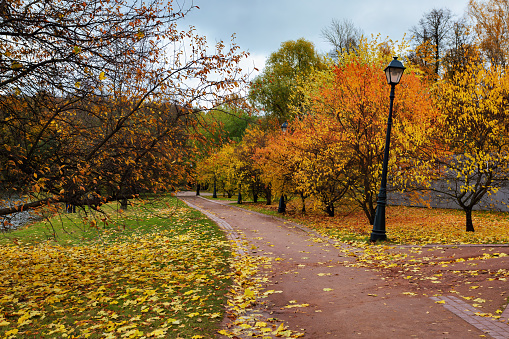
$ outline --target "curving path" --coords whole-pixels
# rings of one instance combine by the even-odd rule
[[[477,338],[486,334],[476,327],[429,298],[404,295],[404,290],[391,286],[373,271],[368,269],[344,266],[343,262],[349,259],[327,241],[317,242],[317,235],[304,227],[265,215],[240,209],[221,202],[211,201],[191,194],[179,193],[178,197],[205,212],[222,225],[227,231],[231,240],[239,240],[238,233],[244,235],[249,244],[248,248],[252,255],[270,256],[274,258],[267,288],[283,292],[269,295],[269,302],[266,310],[272,317],[284,320],[291,330],[299,332],[305,331],[305,338],[435,338]],[[304,303],[310,306],[301,308],[285,308],[285,306]]]

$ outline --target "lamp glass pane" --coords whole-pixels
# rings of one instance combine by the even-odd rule
[[[388,84],[392,83],[391,82],[391,68],[387,67],[385,70],[385,72]]]
[[[392,68],[391,73],[391,82],[395,84],[399,83],[400,80],[403,73],[404,69],[398,68]]]

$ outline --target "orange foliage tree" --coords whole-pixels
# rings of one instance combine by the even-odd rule
[[[509,50],[509,33],[507,29],[507,23],[509,19],[509,4],[504,0],[489,0],[485,1],[469,0],[468,13],[473,20],[478,44],[481,49],[492,64],[499,65],[503,67],[508,66]]]
[[[342,178],[342,185],[348,185],[348,197],[359,205],[366,215],[371,224],[374,220],[376,201],[383,157],[383,150],[389,106],[389,89],[382,69],[389,63],[387,56],[377,52],[381,50],[374,44],[360,49],[359,55],[345,55],[339,64],[327,72],[317,73],[315,81],[303,89],[307,94],[308,125],[302,135],[301,141],[306,139],[311,143],[322,143],[321,156],[330,152],[330,158],[324,162],[320,162],[314,165],[325,172],[336,171],[336,179]],[[416,74],[410,69],[397,87],[394,108],[394,118],[390,165],[391,169],[390,175],[395,177],[399,167],[408,166],[406,159],[410,159],[426,148],[427,132],[434,119],[430,95],[426,86]],[[331,139],[316,137],[314,131],[328,129],[335,137]],[[319,187],[320,176],[311,175],[301,179]]]

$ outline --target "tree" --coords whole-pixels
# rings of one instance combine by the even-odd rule
[[[245,56],[234,43],[229,49],[220,41],[211,52],[207,49],[205,39],[192,31],[179,31],[176,24],[191,8],[174,10],[171,3],[126,1],[118,0],[76,2],[72,0],[51,0],[43,2],[1,1],[0,12],[3,18],[0,24],[0,90],[0,129],[2,133],[0,147],[0,190],[26,197],[26,202],[12,208],[0,208],[0,216],[24,209],[62,202],[80,206],[97,206],[108,201],[132,198],[143,192],[169,190],[176,187],[187,176],[189,160],[195,152],[189,141],[196,114],[208,103],[218,104],[233,99],[235,91],[245,79],[237,78],[236,65]],[[187,52],[184,47],[190,44],[192,48]]]
[[[231,141],[240,142],[249,126],[258,123],[259,117],[249,113],[248,111],[225,105],[226,106],[214,108],[216,109],[203,112],[203,114],[199,122],[201,128],[200,132],[207,141],[208,144],[213,144],[220,145]]]
[[[416,49],[414,59],[424,67],[430,62],[431,69],[436,76],[440,73],[442,68],[441,61],[448,47],[449,39],[453,23],[452,19],[452,15],[449,9],[434,9],[429,12],[424,14],[420,20],[418,26],[413,26],[410,31],[413,32]]]
[[[464,70],[456,72],[451,79],[444,79],[436,89],[436,105],[440,112],[435,128],[436,144],[441,150],[435,157],[424,163],[420,170],[423,178],[427,168],[428,190],[439,193],[455,203],[466,213],[466,231],[474,231],[471,214],[473,208],[480,203],[482,199],[496,192],[506,184],[509,167],[509,140],[507,132],[509,128],[508,108],[509,78],[500,66],[471,62]]]
[[[354,182],[348,172],[352,167],[353,158],[345,146],[345,132],[333,117],[320,115],[306,117],[304,121],[294,120],[295,130],[293,134],[287,137],[289,145],[288,149],[293,160],[294,180],[297,192],[301,192],[302,196],[311,196],[315,197],[324,211],[332,218],[335,214],[335,207],[346,195]]]
[[[358,47],[363,34],[361,29],[356,27],[352,21],[348,19],[338,20],[334,18],[329,26],[321,30],[321,34],[322,38],[331,44],[333,48],[333,51],[330,56],[336,58],[340,54],[344,52],[354,52]]]
[[[295,41],[287,41],[282,43],[280,49],[269,56],[264,70],[253,82],[249,91],[249,97],[254,104],[281,123],[292,118],[296,114],[303,114],[303,112],[295,113],[290,112],[289,105],[298,106],[301,98],[292,94],[297,86],[299,79],[303,79],[315,70],[323,69],[324,65],[322,59],[315,50],[314,44],[301,38]]]
[[[491,0],[483,1],[469,0],[468,13],[474,21],[474,28],[477,35],[478,44],[490,62],[495,65],[507,66],[509,54],[509,32],[507,28],[507,24],[509,19],[509,3],[504,0]]]
[[[300,159],[296,157],[290,144],[291,136],[291,132],[285,132],[274,128],[273,131],[266,133],[266,141],[263,147],[259,147],[256,151],[254,158],[255,162],[262,172],[261,176],[261,180],[265,187],[266,191],[266,198],[272,200],[272,194],[280,197],[285,205],[289,194],[292,194],[297,191],[295,179],[295,173],[298,169]],[[293,130],[293,126],[289,130]]]
[[[335,154],[341,166],[335,165],[337,169],[342,169],[341,176],[346,177],[342,181],[349,184],[348,197],[363,210],[371,225],[374,219],[377,195],[383,157],[383,151],[389,106],[389,91],[383,70],[390,60],[382,47],[388,45],[376,41],[368,42],[363,40],[356,53],[346,53],[340,57],[340,62],[328,71],[317,73],[302,90],[306,95],[305,106],[313,118],[315,127],[324,122],[340,136]],[[430,107],[431,101],[426,84],[409,68],[397,88],[397,93],[394,105],[394,116],[391,157],[390,161],[391,175],[396,176],[398,167],[424,147],[427,139],[426,132],[432,124],[434,114]],[[319,163],[318,167],[328,168],[333,165]],[[308,135],[315,135],[314,130],[307,130]],[[306,180],[315,180],[313,175]],[[315,141],[320,143],[320,137]]]
[[[456,71],[464,70],[470,62],[476,62],[475,60],[478,55],[478,49],[475,45],[473,36],[471,33],[471,27],[468,26],[465,19],[461,19],[453,23],[449,44],[449,48],[442,60],[445,70],[446,77],[452,77]]]

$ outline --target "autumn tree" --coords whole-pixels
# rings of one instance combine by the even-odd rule
[[[475,62],[476,57],[479,56],[477,47],[475,41],[474,35],[471,28],[466,21],[466,19],[460,19],[453,23],[449,40],[449,47],[442,60],[442,63],[444,67],[444,74],[448,77],[452,77],[455,72],[466,68],[470,62]]]
[[[442,68],[442,59],[447,51],[451,32],[453,25],[452,15],[450,9],[433,9],[429,12],[424,14],[417,26],[413,26],[410,30],[413,36],[415,47],[415,51],[413,55],[413,61],[421,66],[427,74],[435,74],[435,78],[441,72]]]
[[[317,53],[313,44],[302,38],[297,40],[283,42],[279,50],[271,54],[266,62],[265,70],[252,82],[249,92],[249,96],[252,102],[259,108],[263,110],[269,115],[277,119],[281,123],[298,113],[289,110],[290,105],[298,106],[301,97],[292,96],[293,90],[297,87],[299,79],[304,78],[315,70],[322,69],[324,66],[322,59]],[[297,114],[303,114],[302,111]]]
[[[232,141],[236,142],[240,142],[249,126],[258,123],[259,117],[248,111],[233,106],[225,105],[211,110],[203,111],[199,118],[198,122],[200,129],[200,134],[206,139],[208,144],[214,144],[219,146],[224,143]]]
[[[437,145],[441,145],[441,151],[421,168],[421,179],[427,174],[432,181],[428,183],[428,189],[439,194],[453,202],[466,213],[466,231],[474,231],[471,214],[473,208],[481,203],[483,198],[488,197],[507,184],[509,153],[509,141],[507,132],[509,125],[508,107],[509,79],[506,72],[497,65],[486,65],[473,61],[463,70],[455,73],[451,79],[445,79],[436,90],[435,98],[440,114],[436,125]]]
[[[315,198],[316,204],[332,218],[335,214],[335,208],[346,196],[354,182],[353,177],[348,174],[352,164],[352,157],[345,145],[345,135],[341,127],[333,117],[321,115],[305,117],[303,122],[296,119],[291,123],[295,126],[292,135],[285,136],[292,165],[293,172],[293,180],[295,184],[295,191],[306,197],[311,196]]]
[[[509,11],[509,3],[504,0],[491,0],[483,1],[469,0],[468,13],[473,20],[478,43],[481,49],[491,63],[495,65],[507,66],[509,54],[509,33],[508,29]]]
[[[374,220],[376,201],[383,157],[383,151],[389,106],[389,90],[383,70],[390,60],[379,45],[388,46],[382,42],[364,40],[355,54],[348,53],[341,56],[340,63],[327,71],[316,74],[315,81],[302,89],[306,94],[306,107],[315,120],[315,126],[322,122],[334,126],[335,134],[340,136],[338,149],[336,155],[343,171],[341,175],[346,177],[344,181],[349,183],[349,196],[364,212],[370,223]],[[425,147],[426,131],[431,126],[433,115],[430,105],[431,101],[426,85],[422,81],[409,67],[397,89],[397,93],[394,105],[394,117],[392,143],[393,152],[390,161],[393,176],[401,163],[418,152],[419,148]],[[308,180],[314,180],[312,175]]]
[[[0,216],[20,210],[60,202],[78,205],[99,205],[107,201],[131,198],[142,192],[173,189],[188,173],[189,158],[195,153],[188,139],[193,137],[190,127],[196,123],[195,115],[200,111],[231,100],[237,87],[242,84],[243,78],[237,78],[236,65],[245,56],[234,43],[228,48],[220,41],[210,51],[204,38],[197,35],[193,29],[182,31],[177,28],[177,23],[190,9],[169,3],[114,0],[78,2],[71,0],[52,0],[43,2],[2,1],[0,8],[2,19],[0,26],[0,90],[0,129],[2,133],[0,147],[0,190],[27,197],[24,204],[11,208],[0,209]]]
[[[298,169],[301,158],[295,156],[294,149],[291,145],[292,137],[293,126],[291,126],[288,131],[284,132],[278,129],[274,128],[269,132],[266,133],[266,141],[263,147],[258,148],[254,156],[255,161],[257,165],[261,170],[261,180],[266,189],[266,198],[272,200],[272,196],[277,196],[285,206],[289,197],[295,193],[298,193],[295,178],[295,174]]]

